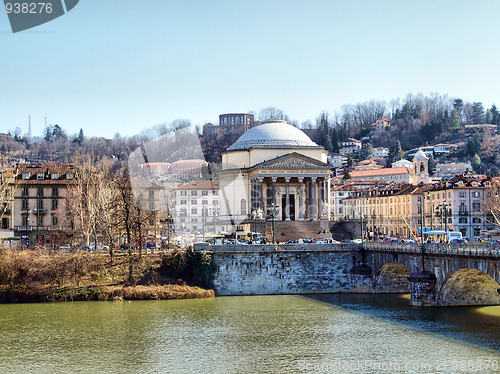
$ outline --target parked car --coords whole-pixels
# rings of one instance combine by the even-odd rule
[[[289,240],[284,244],[293,244],[297,243],[297,240]]]
[[[468,243],[466,239],[461,239],[455,238],[450,240],[450,244],[466,244]]]
[[[59,249],[64,250],[70,250],[72,248],[70,244],[65,244],[67,245],[60,246]]]
[[[344,239],[340,242],[343,244],[348,244],[352,243],[350,244],[354,243],[354,241],[350,239]]]
[[[396,237],[387,237],[383,239],[382,242],[388,242],[386,243],[393,242],[398,242],[398,238]]]
[[[339,243],[339,242],[331,238],[322,238],[324,239],[319,239],[315,242],[318,244],[334,244]]]
[[[299,240],[298,238],[298,243],[301,244],[311,244],[313,243],[313,239],[311,238],[300,238]]]
[[[109,246],[105,245],[101,243],[97,243],[97,250],[109,250]],[[87,247],[89,251],[90,250],[95,250],[96,248],[95,244],[93,243],[92,243]]]
[[[409,238],[411,239],[403,239],[402,242],[405,243],[417,243],[417,241],[413,238]]]
[[[358,238],[356,240],[355,238],[352,242],[357,244],[361,244],[363,243],[362,239]]]
[[[489,244],[494,245],[500,245],[500,240],[494,240]]]

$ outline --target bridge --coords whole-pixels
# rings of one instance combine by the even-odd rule
[[[217,267],[214,282],[215,288],[219,295],[287,294],[318,293],[411,293],[411,305],[423,306],[450,305],[500,305],[499,283],[500,279],[500,247],[483,244],[454,245],[425,243],[423,247],[414,243],[384,243],[366,242],[362,244],[219,245],[196,244],[195,250],[209,250]]]

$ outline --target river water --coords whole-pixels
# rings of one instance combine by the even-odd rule
[[[442,308],[417,308],[408,306],[410,301],[398,295],[306,295],[290,296],[221,297],[212,299],[116,302],[77,302],[42,304],[22,304],[0,305],[0,373],[265,373],[289,373],[312,372],[357,373],[489,373],[500,372],[500,316],[484,315],[478,307]],[[486,310],[494,313],[500,310],[495,307]]]

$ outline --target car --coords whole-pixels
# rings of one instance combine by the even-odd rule
[[[284,244],[293,244],[297,243],[297,240],[289,240]]]
[[[417,241],[415,239],[411,238],[409,239],[403,239],[402,242],[405,243],[417,243]]]
[[[324,239],[320,239],[316,240],[316,244],[334,244],[338,243],[338,242],[331,238],[322,238]]]
[[[354,243],[353,240],[349,239],[344,239],[340,242],[343,244],[350,244]]]
[[[494,240],[489,244],[492,245],[500,245],[500,240]]]
[[[72,248],[70,244],[65,244],[67,245],[60,246],[59,249],[64,250],[70,250]]]
[[[358,238],[356,240],[355,238],[352,242],[357,244],[361,244],[363,243],[362,239]]]
[[[462,239],[454,238],[455,239],[451,239],[449,243],[452,244],[466,244],[468,243],[466,239]]]
[[[107,246],[101,243],[97,243],[97,250],[109,250],[109,246]],[[92,243],[87,247],[89,251],[90,250],[95,250],[96,248],[95,244],[93,243]]]
[[[311,238],[300,238],[299,240],[298,238],[298,243],[301,244],[311,244],[313,243],[313,239]]]
[[[398,242],[398,238],[396,237],[387,237],[383,239],[382,242],[388,242],[386,243],[393,242]]]

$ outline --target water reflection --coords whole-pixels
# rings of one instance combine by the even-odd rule
[[[322,295],[305,295],[310,299],[341,307],[367,315],[404,324],[425,331],[441,334],[448,337],[460,339],[500,351],[500,314],[492,315],[494,313],[500,313],[500,306],[486,307],[414,307],[410,306],[408,295],[368,294],[324,294]],[[478,313],[483,309],[484,313]]]
[[[317,371],[352,373],[354,365],[362,363],[401,365],[385,371],[362,366],[356,373],[396,372],[468,373],[468,369],[452,369],[446,362],[458,363],[467,360],[478,360],[483,364],[490,360],[500,361],[497,341],[499,336],[497,319],[477,313],[471,308],[410,308],[407,300],[395,295],[315,295],[311,296],[279,296],[221,297],[213,299],[119,302],[83,302],[77,303],[0,305],[0,373],[65,373],[69,372],[94,373],[294,373]],[[430,365],[426,370],[408,369],[402,365]],[[490,368],[482,368],[481,373],[495,372]],[[467,319],[474,315],[475,323]]]

